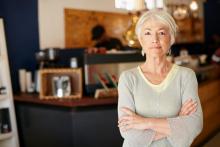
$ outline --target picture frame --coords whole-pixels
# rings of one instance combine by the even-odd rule
[[[59,97],[70,96],[71,94],[71,77],[67,75],[61,75],[57,76],[53,76],[52,79],[51,83],[52,87],[52,95],[55,96]]]
[[[42,69],[39,71],[40,77],[40,99],[78,99],[82,98],[83,91],[82,90],[82,69],[80,68],[51,68],[49,69]]]

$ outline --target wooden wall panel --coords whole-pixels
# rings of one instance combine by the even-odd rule
[[[220,111],[220,93],[219,89],[220,85],[220,80],[217,80],[206,83],[202,84],[204,85],[199,86],[199,94],[203,111],[203,118],[204,122],[203,125],[203,129],[201,133],[195,140],[192,145],[192,147],[196,146],[200,146],[198,145],[205,142],[204,141],[217,132],[220,128],[220,121],[219,117]]]
[[[178,31],[176,41],[176,43],[185,43],[202,42],[200,43],[204,42],[204,20],[201,18],[187,18],[183,20],[176,20],[176,22],[178,26]]]
[[[65,27],[65,47],[68,48],[86,47],[90,47],[94,44],[93,43],[91,39],[91,28],[97,24],[102,24],[106,29],[107,34],[110,36],[119,38],[126,46],[126,43],[123,37],[124,32],[127,30],[130,24],[130,17],[128,14],[114,13],[97,11],[93,11],[73,9],[65,9],[64,11]],[[183,20],[176,20],[176,22],[179,28],[178,29],[178,34],[176,39],[176,43],[185,43],[204,42],[204,25],[203,19],[199,18],[195,19],[191,18],[187,18]]]
[[[91,39],[91,28],[97,24],[102,24],[106,29],[107,34],[110,36],[119,38],[123,43],[123,34],[126,30],[128,27],[130,22],[130,18],[128,14],[114,13],[105,12],[93,11],[82,10],[72,9],[65,9],[64,11],[65,23],[65,44],[66,48],[88,47],[92,46],[93,43]]]

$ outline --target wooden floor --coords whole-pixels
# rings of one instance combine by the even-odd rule
[[[220,147],[220,131],[219,133],[209,140],[203,147]]]

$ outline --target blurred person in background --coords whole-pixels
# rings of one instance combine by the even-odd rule
[[[124,49],[123,45],[119,39],[117,38],[111,37],[106,34],[106,30],[105,29],[102,25],[98,24],[94,26],[91,31],[93,44],[93,47],[89,48],[89,51],[92,52],[105,53],[106,50],[122,50]]]

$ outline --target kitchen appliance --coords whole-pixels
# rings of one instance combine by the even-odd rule
[[[58,61],[59,57],[59,49],[57,48],[47,48],[43,50],[42,50],[37,53],[36,53],[35,57],[36,55],[36,59],[39,63],[39,68],[42,69],[42,68],[55,67],[57,66],[56,63]]]

